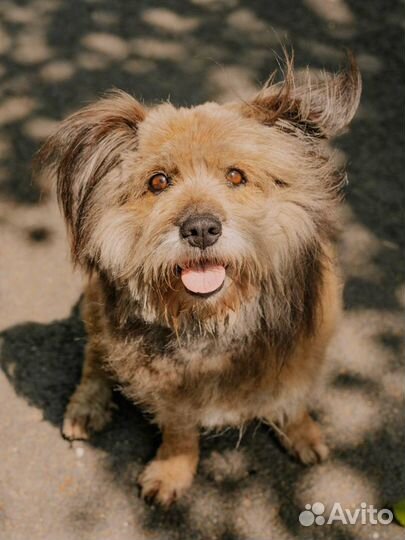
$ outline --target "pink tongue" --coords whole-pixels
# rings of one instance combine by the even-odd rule
[[[195,293],[204,294],[210,293],[218,289],[223,283],[225,279],[225,268],[220,265],[210,265],[209,264],[202,266],[195,266],[181,270],[181,279],[185,287],[190,291]]]

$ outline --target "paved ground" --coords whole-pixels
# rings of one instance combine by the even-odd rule
[[[404,372],[401,311],[405,303],[405,279],[401,250],[404,238],[401,217],[403,191],[399,178],[404,169],[403,134],[403,2],[396,0],[302,0],[290,3],[279,0],[195,0],[147,1],[1,0],[0,5],[0,128],[1,252],[0,435],[0,540],[205,539],[239,540],[342,539],[404,539],[405,532],[397,526],[299,526],[298,515],[307,503],[318,501],[328,505],[337,500],[351,509],[364,502],[382,507],[405,494]],[[117,395],[118,408],[112,425],[88,444],[69,444],[60,437],[60,423],[66,402],[79,377],[84,338],[76,307],[80,292],[80,278],[70,270],[63,229],[50,186],[30,178],[29,163],[40,142],[62,116],[114,85],[152,102],[170,97],[177,104],[192,104],[209,98],[220,99],[248,94],[276,66],[272,51],[287,39],[295,47],[297,66],[336,67],[346,46],[357,54],[364,77],[364,94],[361,109],[351,131],[337,142],[350,164],[350,181],[345,212],[347,225],[342,238],[342,259],[347,278],[345,296],[346,316],[330,352],[329,385],[317,405],[334,452],[326,464],[307,469],[291,461],[264,427],[252,426],[237,448],[237,434],[231,431],[219,438],[203,438],[203,458],[195,485],[183,503],[166,513],[139,501],[135,478],[158,444],[158,436],[136,409]]]

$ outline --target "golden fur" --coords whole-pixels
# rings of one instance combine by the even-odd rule
[[[222,106],[210,102],[190,109],[164,104],[149,110],[124,92],[115,92],[66,119],[38,155],[38,163],[52,166],[57,176],[58,194],[69,230],[74,261],[90,274],[82,312],[89,336],[82,379],[66,410],[63,431],[67,438],[86,438],[91,430],[101,429],[110,418],[112,379],[119,383],[126,395],[149,412],[163,431],[163,445],[139,478],[143,494],[167,506],[190,485],[198,463],[198,430],[232,425],[240,426],[257,417],[275,427],[283,444],[306,464],[325,458],[328,452],[319,428],[307,413],[308,401],[319,376],[325,351],[341,311],[341,289],[333,247],[336,229],[336,210],[345,173],[336,168],[333,153],[324,141],[348,125],[357,108],[361,91],[360,77],[353,61],[349,72],[298,81],[289,62],[283,83],[270,83],[249,103],[234,103]],[[226,266],[225,287],[207,298],[193,296],[183,287],[178,270],[181,266],[209,262]],[[188,215],[212,214],[223,224],[220,240],[203,250],[189,245],[179,235],[179,228]],[[158,195],[148,190],[148,178],[162,171],[171,178],[172,186]],[[224,178],[231,167],[243,171],[247,183],[233,188]]]

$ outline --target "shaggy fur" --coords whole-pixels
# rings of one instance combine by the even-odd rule
[[[345,173],[337,168],[326,140],[349,124],[358,106],[361,88],[360,77],[353,61],[348,72],[298,80],[289,61],[283,83],[269,82],[250,103],[206,104],[188,109],[165,104],[149,109],[123,92],[114,92],[69,117],[39,151],[38,164],[51,167],[56,175],[59,200],[69,229],[73,259],[90,275],[82,311],[89,336],[82,379],[68,406],[62,431],[67,438],[86,438],[91,430],[100,430],[110,418],[112,381],[118,382],[125,394],[148,412],[163,431],[163,443],[155,458],[139,477],[143,495],[168,505],[190,485],[198,463],[198,431],[230,425],[240,426],[257,417],[275,427],[284,445],[306,464],[325,458],[328,452],[317,424],[308,416],[307,405],[322,366],[325,350],[340,314],[341,290],[333,247],[336,230],[336,210]],[[208,297],[193,296],[184,288],[178,270],[196,264],[216,263],[227,268],[223,289]],[[203,250],[192,246],[179,235],[179,228],[189,216],[211,214],[221,221],[222,233],[217,242]],[[148,179],[161,171],[169,177],[171,186],[157,195],[148,188]],[[230,169],[242,170],[246,182],[236,187],[225,179]]]

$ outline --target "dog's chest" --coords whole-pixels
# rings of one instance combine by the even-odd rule
[[[127,395],[136,401],[144,404],[152,411],[171,409],[178,404],[180,409],[187,409],[202,427],[212,428],[230,425],[240,425],[251,418],[260,416],[271,396],[271,363],[265,358],[263,348],[257,339],[245,335],[235,334],[218,338],[211,336],[200,336],[182,340],[167,335],[164,339],[157,339],[156,333],[139,331],[137,339],[125,341],[120,340],[109,356],[109,364]]]
[[[274,399],[269,365],[252,350],[252,346],[239,344],[239,347],[232,347],[225,349],[213,347],[208,344],[201,343],[193,348],[178,351],[187,367],[184,373],[187,379],[185,387],[192,388],[189,398],[191,407],[195,408],[201,427],[212,428],[232,425],[239,426],[255,417],[261,417]]]

